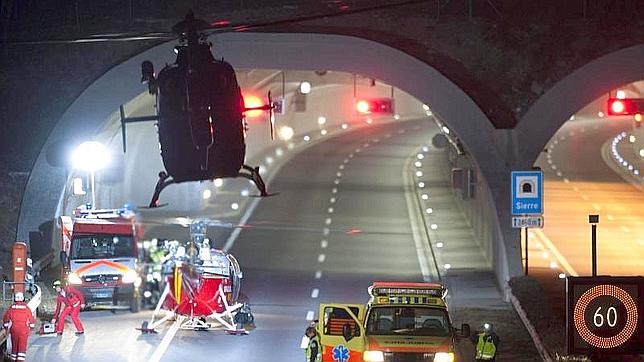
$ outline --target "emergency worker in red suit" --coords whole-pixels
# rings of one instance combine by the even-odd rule
[[[14,296],[14,304],[8,308],[4,315],[3,320],[4,327],[7,329],[11,336],[12,351],[10,357],[11,361],[19,361],[21,362],[26,360],[26,354],[28,338],[30,331],[35,328],[35,319],[32,312],[24,301],[24,295],[20,292],[16,292]]]
[[[69,286],[62,287],[60,280],[55,280],[53,286],[57,293],[57,305],[51,323],[56,323],[56,331],[58,335],[63,335],[65,320],[67,316],[71,316],[72,321],[76,329],[76,335],[80,335],[84,333],[84,328],[80,320],[79,316],[81,309],[85,307],[84,295],[76,289]]]

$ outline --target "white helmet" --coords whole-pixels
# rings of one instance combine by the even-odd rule
[[[21,292],[16,292],[14,295],[14,301],[19,302],[23,302],[24,300],[24,294]]]

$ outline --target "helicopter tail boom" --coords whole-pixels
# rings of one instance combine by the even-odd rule
[[[147,122],[152,121],[158,121],[159,117],[156,115],[147,116],[133,117],[126,117],[124,107],[122,104],[119,108],[120,114],[120,121],[121,125],[122,137],[123,152],[126,153],[126,124],[129,123]]]

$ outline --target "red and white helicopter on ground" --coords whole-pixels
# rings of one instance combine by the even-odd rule
[[[240,303],[240,293],[242,274],[238,263],[234,256],[224,251],[212,248],[206,236],[206,231],[210,221],[206,219],[192,221],[190,228],[191,240],[183,245],[178,242],[170,242],[167,248],[169,252],[164,261],[162,271],[164,282],[163,290],[150,320],[142,323],[140,330],[144,333],[156,333],[155,328],[171,320],[176,320],[180,329],[203,330],[222,329],[231,334],[249,334],[242,326],[252,324],[253,318],[248,303]]]

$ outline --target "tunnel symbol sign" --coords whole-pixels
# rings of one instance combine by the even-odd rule
[[[543,178],[541,171],[513,171],[511,175],[512,187],[511,196],[512,194],[512,215],[539,215],[543,213],[543,186],[542,182]]]

